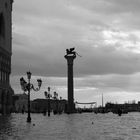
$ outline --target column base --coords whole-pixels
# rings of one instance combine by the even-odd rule
[[[30,123],[31,121],[31,117],[27,117],[27,122]]]

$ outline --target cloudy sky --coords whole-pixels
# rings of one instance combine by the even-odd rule
[[[74,81],[75,101],[84,102],[96,101],[99,106],[101,103],[101,95],[103,92],[104,98],[104,102],[116,102],[121,103],[134,100],[140,100],[140,17],[140,0],[62,0],[15,0],[13,6],[13,43],[12,66],[11,84],[16,93],[22,93],[19,83],[19,78],[22,76],[26,77],[26,71],[30,70],[34,76],[32,78],[32,82],[36,85],[36,78],[41,77],[43,81],[42,90],[38,93],[32,93],[32,99],[37,98],[44,98],[44,92],[50,85],[52,93],[54,90],[60,94],[63,98],[67,98],[67,64],[64,58],[66,48],[74,47],[75,45],[76,50],[82,57],[77,57],[74,63]]]

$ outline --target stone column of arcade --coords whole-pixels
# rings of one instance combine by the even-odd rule
[[[68,69],[68,75],[67,73],[68,77],[68,84],[67,82],[68,88],[68,98],[67,113],[71,114],[69,113],[74,113],[75,109],[74,102],[74,96],[73,98],[74,93],[73,80],[73,62],[76,57],[75,52],[71,51],[72,52],[68,53],[64,56],[67,61]]]

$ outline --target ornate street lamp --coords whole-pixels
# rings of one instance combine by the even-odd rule
[[[48,91],[45,91],[44,93],[47,100],[48,98],[48,116],[50,116],[50,99],[52,96],[50,93],[50,87],[48,87]]]
[[[50,87],[48,87],[48,91],[45,91],[44,93],[47,100],[48,98],[48,116],[50,116],[50,99],[52,98],[54,100],[58,100],[58,93],[54,92],[54,93],[53,97],[50,92]]]
[[[28,72],[27,73],[28,84],[22,76],[20,79],[20,83],[21,87],[24,92],[28,92],[28,111],[27,122],[31,122],[30,109],[30,92],[33,88],[34,91],[39,91],[42,84],[42,80],[41,79],[37,79],[38,85],[38,87],[36,88],[34,88],[34,85],[30,83],[32,73],[30,71]]]

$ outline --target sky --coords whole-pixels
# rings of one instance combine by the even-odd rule
[[[30,70],[32,73],[32,83],[36,86],[37,84],[36,79],[40,77],[43,81],[41,89],[38,93],[32,91],[31,97],[32,99],[39,98],[45,98],[44,93],[50,85],[52,94],[55,91],[61,96],[66,99],[67,97],[67,63],[64,57],[67,48],[75,47],[75,49],[82,57],[76,57],[73,68],[74,70],[74,100],[80,102],[90,102],[95,101],[99,105],[101,105],[101,98],[103,93],[104,99],[104,105],[106,102],[121,103],[135,101],[140,101],[140,17],[140,0],[61,0],[15,0],[13,4],[12,21],[12,63],[11,84],[16,94],[19,93],[23,93],[20,87],[19,79],[23,76],[26,80],[26,72]]]

